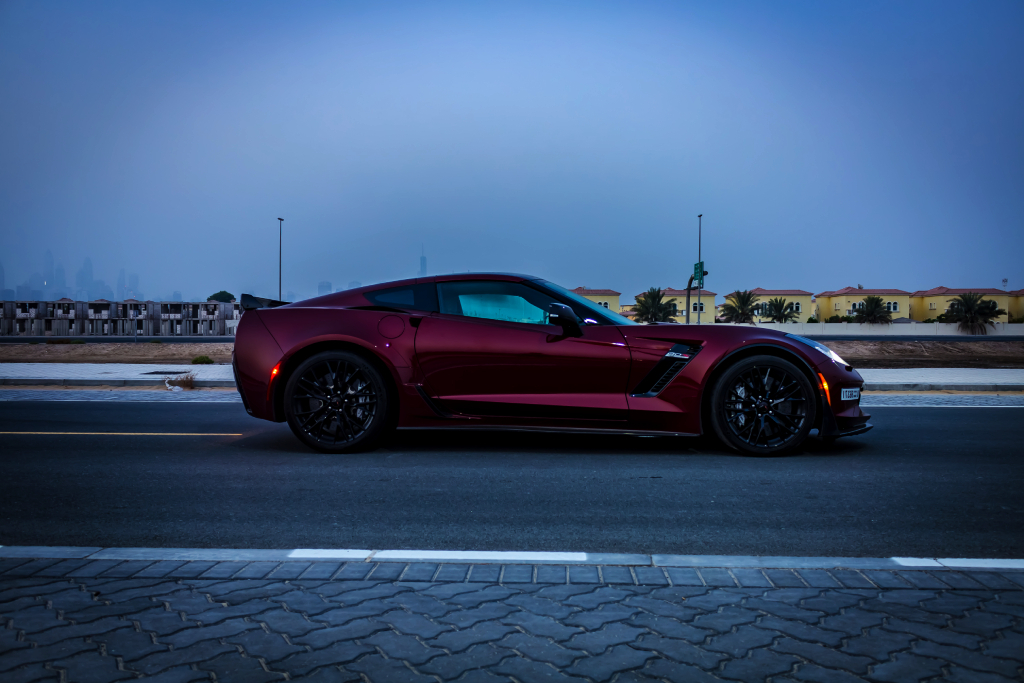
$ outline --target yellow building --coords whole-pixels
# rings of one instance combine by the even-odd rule
[[[757,322],[762,322],[762,314],[768,301],[775,298],[782,298],[789,304],[793,304],[797,317],[794,322],[804,323],[811,317],[815,315],[814,295],[810,292],[802,290],[768,290],[761,288],[756,288],[750,291],[759,298],[755,308],[758,317]]]
[[[672,321],[679,323],[686,323],[686,290],[679,290],[671,288],[661,289],[664,301],[674,300],[671,304],[673,308]],[[714,322],[716,311],[715,300],[717,294],[708,290],[700,290],[700,299],[699,308],[701,315],[701,322]],[[691,323],[696,322],[698,310],[698,289],[690,290]],[[635,317],[635,304],[620,306],[620,313],[625,316],[631,318]],[[642,295],[638,294],[635,299]]]
[[[1016,320],[1024,319],[1024,289],[1008,292],[1009,303],[1007,308],[1008,312]]]
[[[831,316],[854,316],[857,308],[867,296],[880,296],[885,303],[886,309],[891,312],[894,320],[898,318],[909,318],[911,313],[911,293],[906,291],[895,289],[865,289],[857,287],[846,287],[840,290],[823,292],[816,295],[816,316],[819,321],[826,322]]]
[[[1012,313],[1011,300],[1018,297],[1013,297],[1011,292],[991,288],[973,289],[953,289],[940,286],[929,290],[923,290],[915,292],[911,295],[911,304],[910,317],[917,322],[936,318],[947,311],[949,306],[949,300],[965,293],[972,292],[980,294],[987,300],[994,300],[999,308]],[[1008,322],[1008,317],[1004,315],[993,320],[997,322]],[[1014,313],[1015,318],[1020,313]]]
[[[572,290],[576,294],[584,297],[613,312],[618,312],[620,309],[620,293],[610,289],[590,289],[583,287],[578,287]]]

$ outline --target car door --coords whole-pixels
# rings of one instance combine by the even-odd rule
[[[558,301],[547,292],[520,282],[488,280],[438,282],[439,312],[422,319],[415,340],[417,360],[427,393],[446,410],[461,415],[527,418],[624,421],[628,414],[626,392],[631,357],[620,332],[612,325],[582,324],[579,336],[567,336],[561,328],[547,323],[548,304]]]

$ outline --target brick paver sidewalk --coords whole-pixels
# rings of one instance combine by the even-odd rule
[[[312,681],[618,681],[944,681],[985,682],[1024,680],[1024,571],[883,571],[532,565],[477,565],[350,562],[215,562],[0,559],[0,680],[9,683],[49,680],[74,682],[128,680],[141,677],[160,682],[305,680]]]

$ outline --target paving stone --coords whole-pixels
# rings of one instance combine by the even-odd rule
[[[902,589],[913,587],[911,583],[905,579],[897,572],[878,570],[862,570],[862,574],[868,578],[873,583],[883,588]]]
[[[102,655],[98,652],[85,652],[71,657],[55,660],[50,663],[53,668],[62,669],[66,671],[65,675],[66,679],[75,683],[103,683],[136,678],[132,672],[118,670],[117,660],[113,657]]]
[[[279,673],[266,671],[257,660],[243,656],[237,652],[217,656],[206,662],[198,664],[198,669],[215,673],[218,683],[262,683],[273,681],[283,680],[284,676]]]
[[[824,629],[799,621],[787,620],[772,616],[766,616],[756,623],[755,626],[791,636],[800,640],[818,642],[833,647],[838,647],[842,640],[849,636],[844,633]]]
[[[823,616],[822,612],[807,609],[781,601],[767,598],[777,595],[782,591],[777,591],[767,595],[763,598],[751,598],[743,602],[745,608],[753,610],[759,610],[783,619],[804,621],[808,623],[815,623]]]
[[[458,679],[458,683],[514,683],[512,679],[508,677],[495,674],[488,671],[477,669],[468,672]]]
[[[272,598],[272,601],[286,606],[290,611],[302,613],[308,615],[318,615],[331,609],[335,609],[336,606],[328,603],[315,594],[299,590],[294,590],[286,593],[277,595]]]
[[[826,629],[843,632],[853,636],[861,635],[865,629],[881,625],[886,617],[880,613],[855,609],[836,615],[828,615],[818,622],[819,626]]]
[[[999,574],[1004,578],[1014,583],[1021,588],[1024,589],[1024,572],[1020,571],[1004,571]]]
[[[498,602],[485,603],[479,607],[456,611],[437,619],[437,623],[449,624],[459,628],[467,628],[479,622],[494,619],[500,619],[519,609],[514,606]]]
[[[376,651],[372,646],[351,642],[336,642],[325,648],[296,654],[274,663],[271,668],[275,671],[284,671],[294,676],[306,675],[319,668],[329,666],[344,666],[353,670],[357,670],[351,663],[358,658]]]
[[[194,683],[200,681],[212,681],[210,672],[195,670],[188,666],[178,666],[166,670],[161,673],[143,678],[146,683]]]
[[[461,653],[438,657],[425,664],[417,667],[423,673],[438,675],[446,681],[455,679],[470,671],[491,667],[506,658],[515,654],[509,650],[489,643],[476,645]]]
[[[358,581],[364,580],[376,566],[365,562],[350,562],[343,565],[339,571],[333,576],[333,580]]]
[[[975,611],[964,617],[954,619],[950,625],[953,630],[984,635],[1012,626],[1015,619],[1009,615]]]
[[[6,558],[4,559],[0,559],[0,575],[6,574],[11,572],[18,567],[26,564],[31,561],[30,558]]]
[[[584,683],[585,679],[580,678],[561,671],[549,664],[529,660],[518,657],[510,657],[493,666],[492,670],[500,674],[510,676],[517,681],[527,682],[546,681],[554,682],[563,681],[567,683],[572,682]]]
[[[891,658],[894,652],[907,649],[916,637],[910,634],[893,632],[878,628],[872,628],[864,635],[849,638],[840,650],[850,654],[869,657],[877,661],[885,661]]]
[[[155,563],[154,561],[146,560],[128,560],[120,563],[102,573],[101,576],[112,578],[125,578],[134,576]]]
[[[843,609],[859,605],[863,598],[859,595],[851,594],[845,591],[826,591],[817,596],[803,600],[799,605],[803,608],[828,614],[837,614]]]
[[[541,587],[534,595],[556,602],[565,602],[577,596],[595,593],[605,588],[588,585],[573,585],[550,585]]]
[[[604,604],[621,601],[632,596],[632,594],[617,587],[603,586],[581,594],[571,596],[563,600],[566,605],[577,607],[587,610],[595,609]],[[540,593],[545,594],[546,590]]]
[[[415,637],[407,635],[400,635],[392,631],[383,631],[366,638],[362,638],[360,642],[374,646],[379,649],[390,658],[406,661],[414,665],[420,665],[435,657],[445,654],[443,650],[426,646]]]
[[[179,612],[166,610],[162,607],[155,607],[149,610],[129,615],[130,622],[121,622],[126,623],[137,622],[141,630],[148,633],[153,633],[159,636],[172,634],[184,629],[199,626],[196,622],[182,618]],[[102,624],[104,620],[92,623]]]
[[[430,563],[409,563],[405,571],[401,577],[401,581],[431,581],[439,568],[438,564]]]
[[[1001,638],[992,640],[986,643],[984,648],[985,654],[995,657],[1000,657],[1008,659],[1021,659],[1024,652],[1024,633],[1005,630],[1001,632]]]
[[[669,581],[664,571],[659,567],[647,567],[639,566],[633,568],[638,584],[643,585],[668,585]]]
[[[670,617],[664,617],[647,614],[640,614],[633,617],[627,624],[649,630],[656,634],[671,638],[682,639],[692,643],[700,643],[716,632],[697,628],[689,624],[684,624]]]
[[[706,592],[691,597],[686,600],[686,605],[689,607],[709,612],[713,612],[726,605],[734,605],[747,596],[745,592],[738,592],[742,589],[723,588],[719,587],[707,589]],[[760,590],[758,589],[744,589],[747,590]]]
[[[973,590],[966,594],[959,594],[948,592],[941,593],[935,598],[923,600],[918,606],[924,610],[957,617],[964,616],[965,612],[985,607],[995,601],[986,599],[992,595],[987,591],[980,593]]]
[[[805,587],[806,585],[798,573],[792,570],[786,569],[765,569],[764,572],[775,586],[781,588],[796,588]]]
[[[736,626],[752,623],[760,616],[757,612],[743,608],[731,607],[724,607],[718,612],[700,615],[693,620],[692,625],[698,628],[708,629],[722,633],[729,632]]]
[[[498,641],[510,633],[514,632],[514,628],[496,621],[489,621],[479,623],[468,629],[443,633],[428,644],[433,646],[440,647],[455,653],[463,651],[476,644]]]
[[[312,623],[300,614],[281,611],[270,611],[259,616],[258,622],[266,624],[271,632],[286,634],[293,639],[315,630],[323,628],[322,624]]]
[[[507,599],[505,603],[528,611],[534,614],[562,619],[574,613],[575,609],[551,600],[534,595],[516,595]]]
[[[818,569],[800,569],[795,571],[807,585],[813,588],[839,588],[839,584],[827,571]]]
[[[245,617],[254,617],[270,610],[280,609],[277,604],[264,600],[252,600],[244,603],[227,606],[216,604],[209,605],[209,609],[199,612],[189,612],[189,618],[203,623],[204,626],[211,626],[227,620]]]
[[[364,680],[361,675],[355,672],[346,671],[336,666],[331,666],[327,667],[323,667],[305,676],[294,677],[289,680],[301,683],[360,683]]]
[[[438,570],[434,580],[439,582],[444,581],[456,581],[460,582],[465,580],[469,572],[470,565],[466,564],[442,564]]]
[[[92,636],[93,642],[104,643],[106,654],[121,657],[127,662],[138,660],[150,654],[161,652],[167,652],[170,648],[165,644],[154,643],[152,637],[148,634],[135,631],[129,623],[122,622],[126,627],[120,629]]]
[[[635,582],[633,576],[628,567],[610,566],[605,566],[601,568],[601,575],[605,584],[628,584],[633,585]]]
[[[588,630],[597,630],[606,624],[627,620],[639,612],[639,608],[616,603],[604,605],[597,609],[582,611],[576,613],[562,620],[567,626],[578,626]]]
[[[49,567],[60,563],[64,560],[49,558],[44,559],[34,559],[21,565],[18,569],[18,576],[32,576]]]
[[[545,637],[540,637],[519,633],[513,633],[498,643],[501,647],[517,651],[523,656],[534,661],[546,662],[558,668],[563,669],[585,655],[577,649],[570,649],[562,646]]]
[[[1017,583],[996,572],[989,572],[969,571],[964,573],[971,578],[987,588],[995,590],[1020,590],[1021,586]]]
[[[249,657],[261,658],[269,662],[277,661],[296,653],[306,651],[305,647],[289,643],[282,635],[264,632],[261,628],[225,637],[225,642],[234,645],[240,646]]]
[[[650,596],[632,596],[624,602],[630,606],[638,607],[645,611],[661,616],[671,617],[682,622],[690,621],[703,612],[689,608],[678,602],[654,598]]]
[[[36,683],[40,681],[60,681],[60,672],[50,669],[46,669],[43,664],[35,664],[20,668],[4,673],[4,683]]]
[[[473,565],[468,576],[468,580],[475,582],[497,583],[499,579],[501,571],[501,565],[489,564],[484,564],[480,565]]]
[[[467,593],[456,595],[446,600],[446,602],[468,608],[477,606],[487,602],[504,600],[518,593],[504,586],[499,586],[495,585],[486,587],[482,589]]]
[[[299,636],[291,637],[292,642],[308,645],[315,650],[323,648],[337,642],[347,641],[365,637],[388,628],[386,623],[369,619],[359,619],[337,627],[322,628]]]
[[[42,604],[36,604],[19,610],[10,616],[14,629],[23,630],[28,634],[32,634],[69,623],[58,617],[56,610],[48,608]]]
[[[862,677],[846,672],[822,667],[815,664],[799,664],[795,673],[791,673],[788,678],[774,678],[772,683],[781,683],[785,681],[799,681],[809,683],[857,683],[863,681]]]
[[[848,588],[871,588],[875,587],[873,583],[860,573],[854,570],[840,569],[832,569],[828,572],[839,582],[841,586]]]
[[[881,683],[904,683],[923,680],[941,674],[943,663],[939,660],[922,657],[907,653],[899,653],[894,656],[893,660],[875,666],[872,671],[867,677],[869,681],[877,681]]]
[[[551,618],[535,614],[531,612],[515,612],[502,619],[502,623],[511,626],[516,626],[530,634],[553,639],[557,641],[562,641],[582,631],[580,628],[568,627]]]
[[[566,647],[584,650],[593,655],[599,654],[616,645],[632,643],[637,640],[640,635],[645,632],[641,629],[619,623],[615,623],[607,626],[598,631],[588,632],[574,636],[564,643]]]
[[[120,582],[109,587],[101,593],[97,593],[95,600],[81,600],[83,607],[102,602],[125,602],[130,600],[141,599],[158,598],[163,595],[174,593],[182,589],[173,581],[162,581],[155,579],[148,580],[142,585],[126,585],[122,587]],[[64,610],[74,609],[70,606],[60,605]]]
[[[211,596],[215,601],[236,604],[256,598],[267,598],[280,593],[288,592],[291,587],[278,581],[238,578],[230,580],[209,582],[205,586],[198,590]],[[253,564],[248,564],[242,571],[247,571]]]
[[[452,611],[453,607],[448,605],[443,602],[432,597],[418,592],[406,593],[381,601],[392,608],[403,608],[415,614],[420,614],[435,618],[442,616]]]
[[[546,583],[563,584],[567,583],[568,571],[569,567],[561,565],[536,565],[536,583]]]
[[[507,564],[502,567],[502,577],[501,582],[504,584],[529,584],[534,583],[534,566],[527,564]]]
[[[165,577],[172,572],[186,564],[184,561],[158,561],[148,567],[137,574],[141,578],[161,578]]]
[[[308,569],[311,564],[310,562],[285,561],[280,563],[277,568],[269,577],[278,580],[286,580],[297,579]]]
[[[895,573],[916,587],[924,589],[934,589],[941,590],[950,587],[946,583],[940,580],[936,574],[932,574],[926,571],[900,571]]]
[[[917,622],[910,622],[895,618],[888,621],[884,628],[888,630],[912,634],[927,640],[941,644],[961,646],[971,649],[977,649],[982,638],[975,634],[962,633]]]
[[[704,583],[709,586],[722,587],[733,587],[737,585],[736,581],[726,568],[700,568],[699,571]]]
[[[776,653],[766,649],[758,649],[752,651],[747,657],[740,659],[733,659],[726,662],[717,674],[725,678],[761,683],[768,677],[788,672],[800,660],[790,655]]]
[[[626,645],[620,645],[611,648],[599,656],[580,659],[576,664],[565,671],[570,674],[577,675],[600,681],[609,680],[615,673],[640,668],[657,655],[651,652],[635,649]]]
[[[649,661],[643,669],[635,673],[646,675],[657,681],[668,681],[672,683],[720,683],[721,679],[693,666],[688,665],[662,659],[655,659]]]
[[[700,586],[704,586],[705,584],[700,574],[695,569],[687,568],[680,568],[670,567],[665,569],[673,585]]]
[[[404,664],[395,660],[385,659],[379,655],[373,654],[346,666],[351,671],[364,673],[367,680],[371,683],[436,683],[436,679],[415,672]]]
[[[732,568],[731,573],[741,586],[746,587],[762,587],[769,588],[773,586],[762,570],[754,568]]]
[[[640,640],[631,644],[632,647],[643,650],[650,650],[675,661],[693,665],[710,670],[718,666],[721,661],[727,658],[724,654],[709,651],[702,647],[698,647],[686,641],[653,635],[644,635]]]
[[[333,600],[348,606],[354,605],[371,600],[383,599],[412,590],[409,586],[398,585],[390,583],[381,583],[356,590],[346,590],[342,593],[333,596]],[[340,582],[334,585],[344,589],[349,582]],[[327,592],[321,589],[320,594],[324,596],[328,596]]]
[[[329,626],[339,626],[359,618],[370,617],[379,617],[388,612],[399,608],[379,600],[370,600],[355,605],[335,608],[309,617],[311,621]]]
[[[780,635],[776,633],[752,626],[748,625],[738,627],[735,631],[711,637],[704,646],[708,650],[727,653],[735,658],[740,658],[746,655],[752,649],[769,645]]]
[[[34,576],[60,578],[65,577],[68,573],[82,567],[90,562],[90,560],[82,559],[72,559],[58,562],[42,569],[34,574]]]
[[[169,644],[178,649],[184,648],[201,641],[237,635],[248,630],[260,629],[259,624],[238,618],[225,621],[212,625],[186,629],[173,634],[159,637],[159,642]]]
[[[272,573],[278,566],[279,562],[252,562],[241,570],[235,574],[234,578],[243,579],[263,579]]]
[[[794,654],[821,666],[828,668],[844,670],[859,674],[867,674],[868,667],[875,662],[870,658],[848,654],[827,646],[795,640],[791,638],[784,638],[775,643],[772,650],[789,654]]]
[[[405,570],[405,563],[396,563],[386,562],[376,564],[371,573],[367,578],[374,580],[389,581],[397,580]]]
[[[379,621],[388,624],[398,632],[427,639],[431,639],[443,633],[451,630],[452,626],[442,623],[438,623],[420,614],[414,614],[401,609],[391,611],[379,617]]]
[[[946,666],[947,673],[942,680],[954,683],[1012,683],[1013,679],[995,674],[976,671],[957,666]]]
[[[171,572],[167,576],[171,578],[184,579],[197,578],[214,566],[217,562],[205,561],[191,561],[184,564]]]
[[[334,576],[342,567],[342,563],[338,562],[316,561],[310,563],[306,570],[301,574],[299,578],[305,580],[327,580]]]
[[[927,641],[918,641],[911,646],[914,654],[925,657],[930,657],[957,664],[975,670],[995,673],[1009,677],[1017,676],[1017,670],[1020,666],[1020,662],[1012,662],[995,658],[957,646],[940,644]]]
[[[158,652],[131,663],[131,669],[147,675],[158,673],[174,666],[205,662],[219,655],[231,652],[237,653],[237,649],[229,645],[225,645],[213,640],[207,640],[187,648],[165,652]]]

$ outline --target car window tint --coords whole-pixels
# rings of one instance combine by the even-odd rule
[[[536,324],[548,324],[548,306],[557,300],[519,283],[495,281],[462,281],[438,283],[440,309],[441,313],[512,322]]]
[[[372,291],[364,294],[365,298],[375,305],[385,306],[395,308],[412,310],[437,311],[436,289],[432,283],[424,283],[390,288]]]

